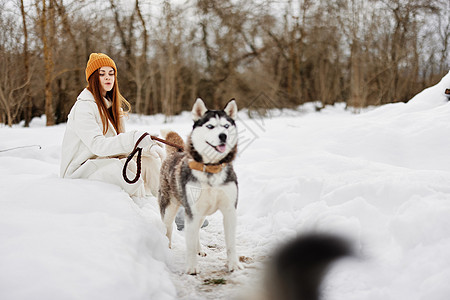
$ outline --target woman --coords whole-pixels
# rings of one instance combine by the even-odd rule
[[[163,151],[148,135],[139,144],[143,149],[141,178],[134,184],[127,184],[121,175],[126,156],[132,151],[138,139],[145,132],[133,131],[125,132],[124,119],[126,113],[122,110],[123,105],[129,112],[130,105],[120,94],[117,82],[117,69],[113,60],[105,54],[99,53],[92,53],[89,58],[86,69],[86,78],[88,85],[79,95],[69,114],[62,146],[62,154],[60,174],[62,178],[81,178],[104,181],[115,184],[123,188],[129,195],[141,197],[151,194],[156,195],[159,184],[159,172]],[[134,178],[137,168],[133,161],[128,164],[128,178]]]

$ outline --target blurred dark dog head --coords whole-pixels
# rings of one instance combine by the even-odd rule
[[[349,242],[342,238],[334,235],[326,234],[309,234],[298,237],[292,240],[283,246],[275,253],[267,271],[265,285],[267,289],[267,299],[274,300],[317,300],[320,296],[320,289],[321,283],[329,267],[333,261],[343,257],[352,255],[353,253]]]

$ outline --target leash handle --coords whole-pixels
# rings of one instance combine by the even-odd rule
[[[141,160],[142,152],[143,148],[139,147],[138,146],[141,141],[147,136],[150,136],[151,139],[154,140],[161,142],[165,144],[176,148],[180,152],[184,151],[184,147],[180,145],[173,143],[157,137],[155,136],[149,135],[149,133],[145,132],[137,141],[133,150],[128,156],[124,165],[122,172],[123,178],[127,183],[132,184],[136,183],[139,179],[141,174]],[[137,160],[136,162],[137,166],[137,170],[136,175],[134,179],[129,179],[126,173],[127,168],[128,164],[133,158],[136,153],[137,153]]]
[[[140,138],[137,141],[133,150],[128,156],[124,165],[122,173],[124,179],[127,183],[132,184],[136,183],[139,179],[141,174],[141,160],[142,152],[143,148],[139,147],[138,146],[141,141],[148,135],[147,131],[146,133],[142,134]],[[137,170],[135,178],[131,180],[128,177],[126,173],[127,168],[128,164],[133,158],[136,153],[137,151],[137,160],[136,162],[137,166]]]

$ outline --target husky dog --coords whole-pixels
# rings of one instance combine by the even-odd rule
[[[199,230],[206,216],[212,214],[218,210],[222,211],[227,255],[227,267],[229,272],[244,268],[238,259],[235,248],[236,212],[238,197],[238,189],[237,178],[232,165],[237,152],[237,141],[238,135],[235,121],[237,114],[237,106],[234,99],[230,100],[223,110],[208,110],[201,99],[197,99],[192,110],[192,116],[194,123],[192,131],[188,138],[184,151],[179,152],[166,146],[167,156],[162,165],[160,176],[160,186],[158,198],[162,219],[167,229],[167,236],[171,247],[172,228],[176,214],[180,205],[184,206],[186,215],[185,222],[186,255],[187,263],[186,272],[193,275],[199,273],[197,262],[197,255],[207,256],[202,250],[199,240]],[[166,136],[167,141],[183,145],[183,141],[179,135],[174,132],[169,132]]]

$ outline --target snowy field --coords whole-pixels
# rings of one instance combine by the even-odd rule
[[[0,299],[106,299],[248,299],[261,288],[259,281],[266,260],[278,245],[299,234],[314,231],[339,234],[351,240],[358,254],[358,258],[343,260],[334,265],[324,283],[323,299],[407,300],[449,300],[450,294],[450,106],[442,92],[450,86],[450,73],[435,86],[425,90],[407,103],[391,104],[354,114],[339,104],[316,112],[312,104],[305,105],[297,111],[274,111],[265,118],[250,119],[244,110],[239,114],[240,153],[234,163],[240,186],[238,212],[237,253],[244,258],[245,269],[228,274],[224,267],[226,254],[220,212],[208,217],[210,225],[201,231],[201,241],[208,255],[199,259],[202,273],[196,276],[184,275],[184,232],[174,232],[173,250],[168,249],[155,198],[132,199],[116,186],[94,181],[62,179],[58,177],[61,145],[65,124],[47,128],[43,118],[33,120],[31,128],[0,127],[0,150],[27,145],[41,145],[0,152]],[[170,127],[186,137],[192,125],[187,112],[164,124],[162,116],[130,116],[128,129],[146,130],[153,134]]]

